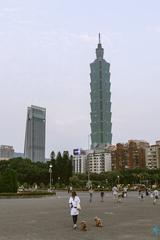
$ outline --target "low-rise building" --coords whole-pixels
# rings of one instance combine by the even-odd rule
[[[9,159],[14,157],[14,150],[13,146],[5,145],[0,145],[0,160],[9,160]]]
[[[105,149],[96,149],[86,150],[78,149],[74,149],[73,154],[73,161],[72,159],[73,171],[75,173],[88,173],[86,172],[95,173],[99,173],[109,171],[111,171],[111,153],[107,152],[107,150]]]
[[[129,140],[128,143],[122,144],[124,143],[120,143],[116,144],[116,147],[111,151],[112,161],[112,170],[120,170],[129,169],[140,168],[144,168],[146,167],[145,154],[145,150],[149,145],[149,143],[145,141],[139,140]]]
[[[156,141],[156,144],[154,145],[152,145],[145,149],[147,150],[145,150],[146,156],[146,167],[150,169],[155,169],[160,168],[160,141]]]
[[[111,171],[111,154],[109,153],[104,149],[94,149],[89,151],[87,157],[88,171],[92,173],[99,173],[104,172]]]
[[[75,173],[86,173],[87,171],[87,152],[86,150],[78,149],[74,149],[73,152],[72,165],[74,174]]]

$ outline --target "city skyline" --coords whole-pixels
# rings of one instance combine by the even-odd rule
[[[26,107],[32,105],[42,106],[47,109],[46,146],[46,157],[52,150],[57,151],[70,150],[79,147],[86,149],[88,145],[88,136],[90,132],[90,122],[89,75],[90,71],[89,64],[94,59],[94,50],[97,43],[97,34],[101,32],[106,59],[111,63],[112,95],[112,122],[113,144],[119,142],[125,142],[129,139],[143,139],[153,144],[160,136],[159,121],[160,117],[159,106],[160,97],[159,93],[160,83],[160,73],[159,68],[160,56],[159,52],[160,28],[160,18],[159,14],[160,4],[158,0],[154,1],[154,4],[149,1],[130,1],[112,2],[103,0],[97,6],[97,1],[80,1],[76,3],[72,0],[68,1],[35,1],[21,1],[17,0],[7,1],[2,0],[0,4],[0,91],[1,122],[0,129],[0,144],[13,145],[16,152],[22,152],[24,147],[24,138],[26,115]]]

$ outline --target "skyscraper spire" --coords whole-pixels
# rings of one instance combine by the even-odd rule
[[[98,40],[98,45],[96,51],[97,60],[98,58],[99,60],[103,58],[103,53],[104,51],[101,44],[101,37],[99,32],[98,36],[99,42]]]
[[[103,147],[108,144],[111,144],[112,140],[112,131],[111,133],[112,128],[111,115],[112,117],[111,108],[111,99],[110,84],[111,86],[110,79],[110,65],[103,57],[104,50],[102,47],[101,43],[100,32],[98,36],[99,40],[98,45],[96,49],[96,59],[90,64],[91,70],[90,76],[91,78],[91,85],[90,83],[91,91],[91,95],[90,93],[91,99],[91,136],[92,148],[99,147]]]
[[[99,35],[99,44],[101,44],[100,32]]]

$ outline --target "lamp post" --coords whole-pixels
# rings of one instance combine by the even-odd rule
[[[88,183],[90,180],[90,175],[88,170]]]
[[[50,164],[49,167],[50,179],[50,192],[51,190],[51,186],[52,178],[51,180],[52,174],[52,164]]]
[[[117,176],[118,180],[118,186],[119,184],[119,180],[120,176],[119,175]]]
[[[106,183],[106,187],[108,184],[108,179],[105,179]]]
[[[58,182],[60,188],[60,177],[58,177]]]
[[[87,176],[88,180],[86,184],[86,186],[89,190],[92,186],[92,183],[90,179],[90,172],[88,170]]]

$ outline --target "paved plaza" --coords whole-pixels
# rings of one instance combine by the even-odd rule
[[[130,192],[127,198],[123,199],[122,203],[115,203],[111,193],[105,193],[104,202],[100,202],[100,193],[94,192],[93,197],[93,202],[89,203],[89,197],[88,192],[79,192],[78,194],[81,200],[82,209],[79,217],[79,221],[83,220],[87,221],[88,231],[84,232],[80,231],[79,229],[75,230],[72,229],[72,222],[68,205],[69,196],[67,192],[57,192],[57,195],[52,197],[16,199],[0,199],[0,240],[71,240],[139,240],[148,240],[155,239],[152,234],[152,229],[154,225],[160,226],[160,201],[154,206],[152,202],[153,200],[149,197],[145,197],[145,200],[140,200],[137,193]],[[104,226],[101,228],[95,228],[94,217],[96,216],[100,217],[103,221]]]

